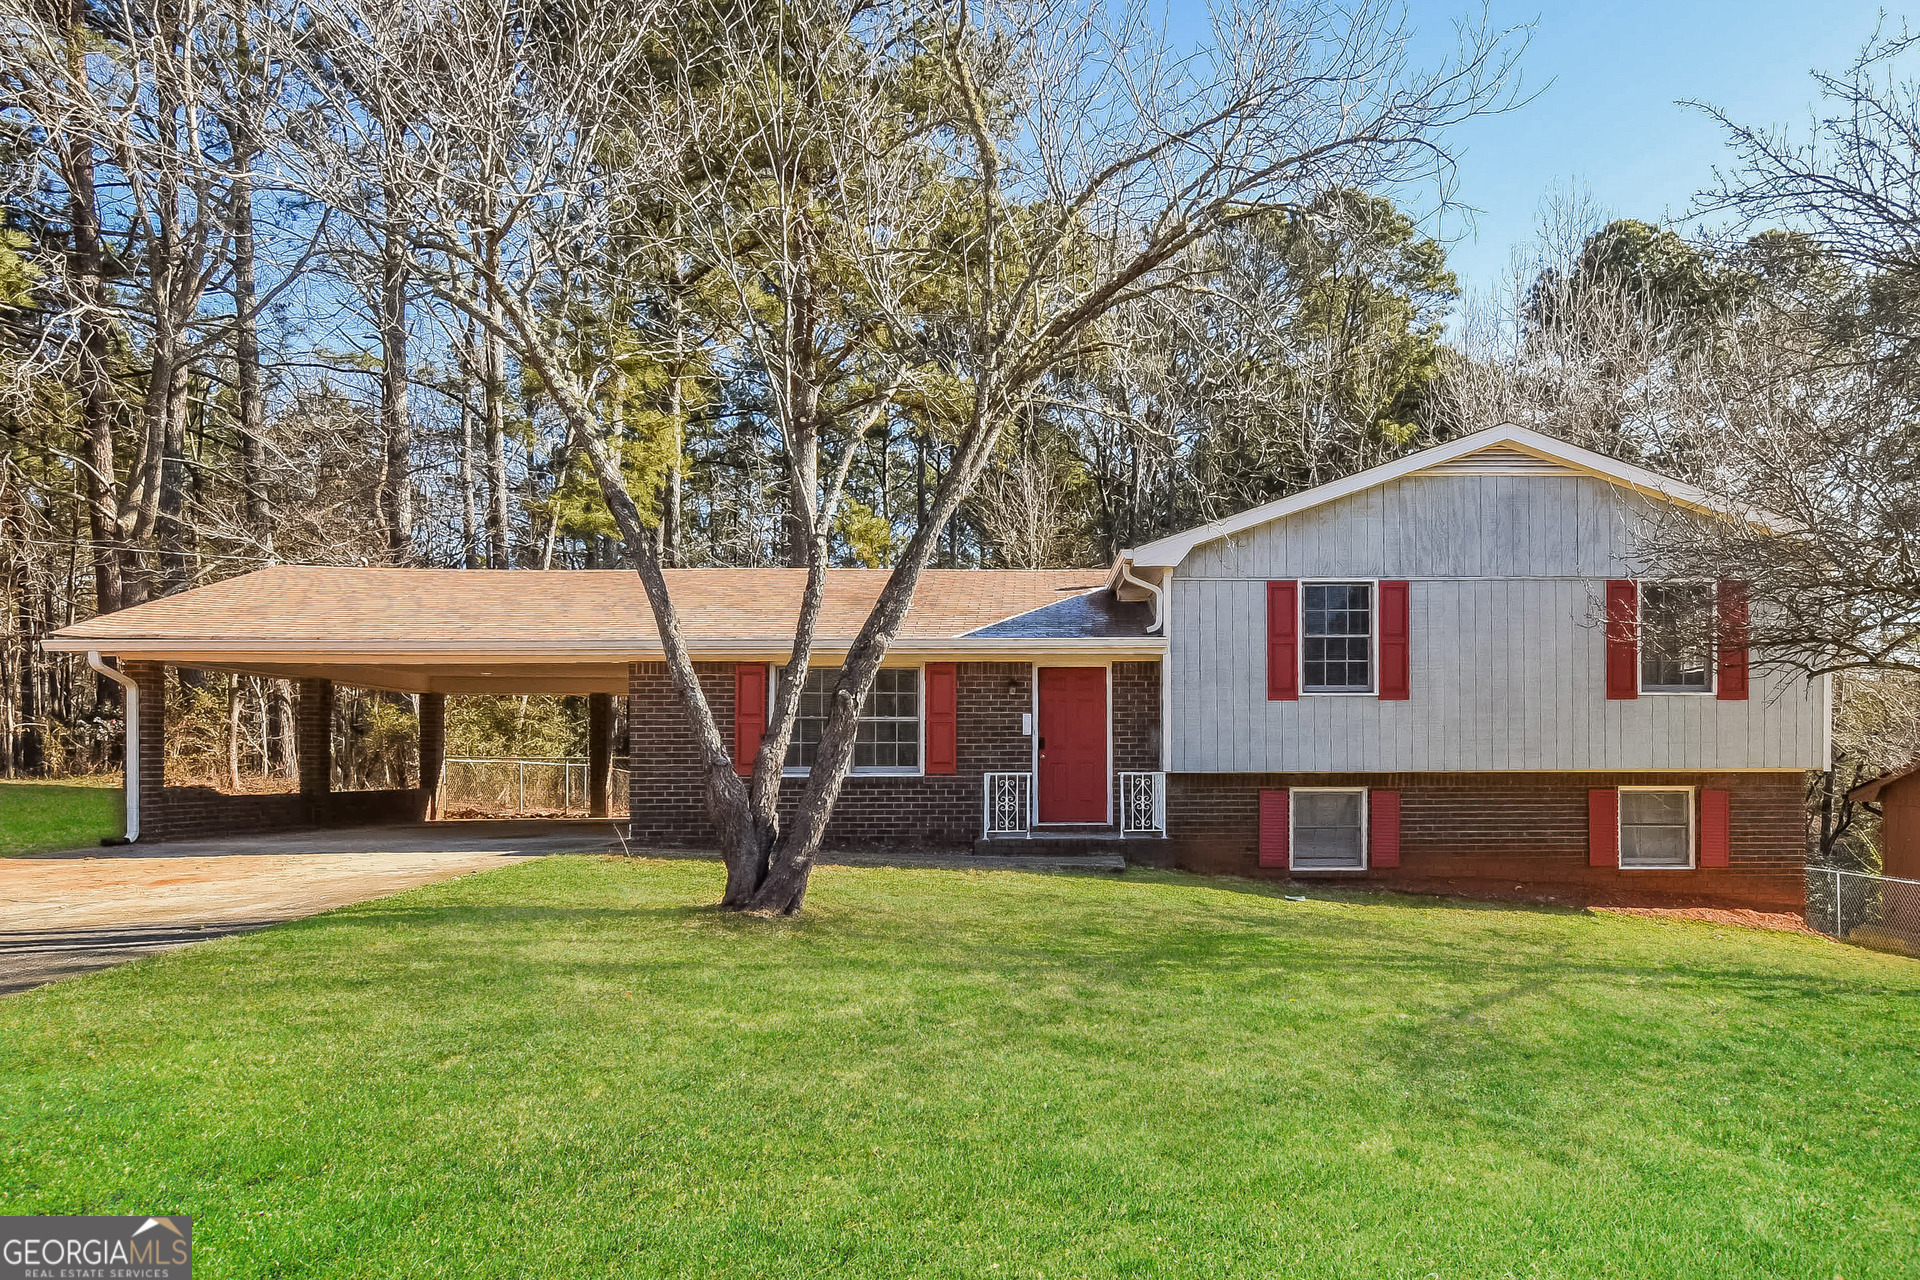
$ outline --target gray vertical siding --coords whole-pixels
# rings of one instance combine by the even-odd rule
[[[1699,695],[1648,695],[1632,701],[1607,701],[1599,601],[1606,577],[1636,575],[1632,534],[1649,512],[1644,500],[1605,482],[1578,476],[1437,475],[1411,477],[1195,550],[1174,575],[1170,613],[1171,770],[1216,772],[1791,769],[1824,767],[1824,687],[1791,674],[1755,669],[1750,699],[1730,702]],[[1271,578],[1341,577],[1410,579],[1412,698],[1402,703],[1352,696],[1305,696],[1297,702],[1267,702],[1265,692],[1265,583]]]

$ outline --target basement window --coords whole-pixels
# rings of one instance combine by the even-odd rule
[[[1290,850],[1292,870],[1362,870],[1366,869],[1365,789],[1295,789],[1291,791],[1289,808],[1291,821]]]
[[[1693,864],[1693,794],[1690,788],[1622,788],[1619,792],[1619,865],[1626,869],[1690,869]]]
[[[921,724],[920,670],[916,668],[881,668],[865,701],[856,733],[852,771],[856,773],[911,774],[920,772]],[[814,765],[831,703],[832,691],[840,670],[831,668],[810,668],[801,692],[800,704],[785,763],[786,769],[804,772]]]

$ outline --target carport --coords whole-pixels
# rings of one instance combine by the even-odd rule
[[[635,575],[614,570],[556,574],[365,568],[273,567],[74,625],[45,639],[47,650],[87,653],[91,666],[124,687],[126,708],[127,838],[144,842],[295,828],[417,822],[438,816],[436,788],[444,759],[446,698],[464,694],[585,694],[589,713],[588,803],[591,817],[608,816],[615,697],[627,692],[629,662],[660,656],[650,611]],[[168,729],[164,679],[169,666],[289,680],[294,688],[298,790],[249,796],[168,783],[165,764]],[[336,685],[412,696],[419,716],[418,788],[338,792],[332,789],[332,716]]]

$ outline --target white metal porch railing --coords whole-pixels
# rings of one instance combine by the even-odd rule
[[[1120,771],[1117,809],[1121,835],[1165,835],[1165,812],[1166,778],[1165,772]]]
[[[983,828],[985,837],[1030,835],[1033,823],[1034,775],[1030,772],[988,772],[983,775]]]

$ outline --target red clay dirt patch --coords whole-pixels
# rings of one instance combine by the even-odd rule
[[[1642,907],[1596,906],[1591,910],[1623,915],[1653,918],[1681,919],[1730,926],[1802,933],[1814,936],[1824,936],[1809,928],[1801,914],[1792,912],[1766,912],[1747,909],[1725,909],[1702,907]]]

